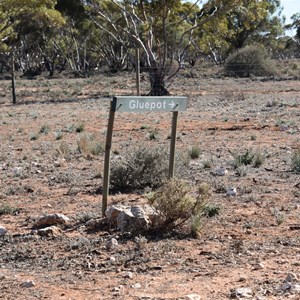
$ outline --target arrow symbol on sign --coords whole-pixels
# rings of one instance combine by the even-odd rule
[[[174,109],[179,105],[175,103],[174,103],[173,99],[171,103],[169,103],[169,106],[172,108],[170,109]]]
[[[171,103],[169,103],[169,106],[173,107],[175,103],[174,103],[173,99]]]

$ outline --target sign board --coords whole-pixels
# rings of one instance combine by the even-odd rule
[[[176,137],[177,123],[178,111],[187,111],[187,97],[156,97],[126,96],[115,96],[111,102],[106,140],[103,183],[102,204],[102,215],[105,216],[105,212],[107,208],[107,204],[109,189],[110,163],[110,158],[115,112],[172,112],[173,115],[172,120],[172,124],[170,148],[169,169],[169,178],[173,178],[174,174],[175,151]]]
[[[113,97],[112,110],[118,112],[164,112],[187,111],[187,97],[158,97],[148,96],[144,97],[136,96],[119,96],[117,97]]]

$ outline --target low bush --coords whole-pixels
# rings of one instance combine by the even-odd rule
[[[188,152],[189,156],[191,159],[195,159],[199,158],[201,151],[199,147],[197,146],[192,146],[189,150]]]
[[[293,152],[291,160],[292,168],[293,171],[300,174],[300,148],[298,149]]]
[[[232,163],[235,169],[239,170],[244,166],[251,165],[251,164],[256,168],[260,167],[264,162],[265,160],[265,155],[259,152],[253,152],[252,149],[248,149],[242,154],[237,153],[229,150],[230,154],[232,155],[234,159]]]
[[[225,71],[227,75],[232,76],[244,77],[257,76],[269,76],[276,75],[277,71],[275,66],[266,50],[263,46],[259,45],[248,45],[229,56],[225,64]]]
[[[205,208],[207,204],[207,202],[211,195],[210,189],[207,184],[201,184],[198,188],[196,192],[185,181],[177,179],[171,179],[166,182],[155,192],[150,194],[148,198],[150,204],[157,212],[160,216],[161,222],[155,225],[160,229],[165,231],[180,227],[189,222],[191,234],[196,235],[201,228],[203,219],[206,214]]]
[[[134,149],[130,149],[123,155],[118,155],[113,158],[111,162],[110,182],[113,189],[121,191],[130,191],[139,190],[147,188],[155,189],[162,185],[163,182],[168,178],[169,160],[169,156],[167,152],[160,147],[141,147]],[[184,156],[179,154],[176,158],[176,166],[175,170],[177,174],[183,175],[183,174],[188,171],[189,160]]]
[[[77,142],[77,148],[79,152],[80,153],[84,155],[92,155],[96,156],[101,155],[104,153],[104,144],[93,135],[89,134],[81,134],[78,139]]]

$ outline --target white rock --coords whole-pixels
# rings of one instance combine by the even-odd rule
[[[127,272],[124,276],[124,278],[132,279],[133,277],[133,273],[131,272]]]
[[[237,195],[237,191],[236,188],[232,187],[231,187],[227,189],[227,191],[226,195],[229,196],[236,196]]]
[[[116,258],[112,256],[108,259],[113,263],[116,262]]]
[[[134,216],[134,215],[131,210],[124,210],[118,215],[117,220],[117,225],[118,229],[124,232],[128,231],[129,232],[136,231],[136,232],[144,230],[148,228],[150,222],[147,216],[139,217]]]
[[[292,286],[292,291],[296,293],[300,293],[300,285],[298,284],[296,284]]]
[[[14,176],[16,176],[17,177],[22,175],[22,171],[23,171],[22,167],[15,167],[13,170]]]
[[[118,205],[113,205],[106,210],[105,214],[107,218],[108,218],[110,222],[116,223],[117,218],[121,212],[125,210],[127,208],[124,206],[120,206],[122,205],[116,206]]]
[[[220,168],[216,170],[216,174],[219,176],[224,176],[228,174],[228,170],[226,168],[222,167],[220,167]]]
[[[7,232],[6,228],[2,226],[0,226],[0,236],[4,236]]]
[[[249,288],[237,288],[235,291],[235,296],[241,298],[252,298],[253,294],[251,289]]]
[[[185,300],[201,300],[201,297],[199,295],[195,294],[190,294],[185,296]]]
[[[106,249],[110,251],[116,249],[118,246],[118,241],[114,238],[113,238],[109,240],[106,245]]]
[[[62,230],[56,226],[52,226],[48,227],[37,230],[37,234],[40,236],[55,237],[60,236],[62,234]]]
[[[26,288],[34,287],[35,286],[35,282],[31,280],[27,280],[21,284],[20,285],[21,287]]]
[[[140,283],[136,283],[130,287],[132,287],[132,288],[136,289],[140,289],[142,287]]]
[[[35,228],[44,227],[60,224],[65,225],[71,220],[63,214],[59,213],[54,213],[56,214],[50,214],[43,216],[38,219],[34,225]]]

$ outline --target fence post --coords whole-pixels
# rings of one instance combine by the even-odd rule
[[[178,111],[173,111],[172,122],[171,140],[170,145],[170,151],[169,170],[169,179],[173,178],[174,176],[175,155],[176,147],[176,137],[177,127]]]
[[[115,112],[112,107],[113,103],[111,100],[110,107],[110,108],[107,133],[106,140],[105,152],[104,171],[103,186],[102,201],[102,216],[105,217],[105,212],[107,208],[108,197],[109,191],[109,187],[110,167],[110,158],[112,141],[113,129],[114,122]]]

